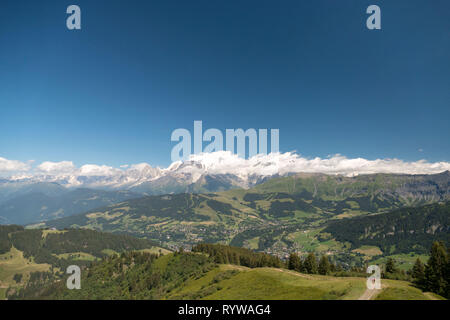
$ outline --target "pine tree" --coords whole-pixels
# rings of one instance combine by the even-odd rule
[[[224,257],[222,253],[220,252],[218,252],[215,257],[215,259],[214,259],[216,263],[221,264],[225,263],[224,262]]]
[[[330,272],[332,272],[332,273],[336,272],[337,268],[335,264],[330,262]]]
[[[314,253],[309,253],[303,264],[305,271],[310,274],[317,274],[318,270],[317,269],[317,262],[316,257]]]
[[[320,260],[319,264],[318,269],[319,274],[324,275],[328,274],[330,271],[330,263],[328,257],[325,255],[323,255]]]
[[[397,272],[397,269],[395,265],[395,260],[389,257],[386,263],[386,273],[390,273],[392,274]]]
[[[293,270],[300,272],[302,271],[302,263],[300,257],[295,253],[291,253],[289,257],[288,265],[288,269]]]
[[[445,267],[444,274],[446,282],[445,296],[446,298],[450,298],[450,248],[448,248],[447,255],[447,262]]]
[[[302,272],[305,272],[304,265],[300,257],[299,256],[298,269],[297,267],[296,271],[304,273]]]
[[[233,263],[237,265],[240,265],[240,259],[238,254],[236,253],[234,253],[233,256],[233,261],[234,259]]]
[[[418,257],[412,269],[412,271],[411,275],[413,279],[413,281],[417,286],[421,288],[424,284],[425,272],[425,268],[423,264],[419,258]]]
[[[223,255],[224,259],[224,263],[227,264],[231,263],[230,262],[228,251],[225,251]]]
[[[434,242],[432,246],[429,259],[425,268],[425,282],[424,289],[434,292],[441,295],[446,295],[446,291],[448,283],[448,277],[446,280],[446,270],[448,262],[447,251],[444,244],[441,242]]]

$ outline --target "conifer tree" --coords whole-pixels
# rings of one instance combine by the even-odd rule
[[[386,273],[396,273],[397,271],[397,269],[395,265],[395,260],[391,258],[388,258],[386,264],[386,270],[385,268]]]
[[[330,262],[330,272],[332,272],[332,273],[336,272],[337,267],[336,266],[334,263]]]
[[[420,259],[421,258],[417,258],[415,263],[412,269],[412,271],[411,275],[413,279],[413,282],[419,287],[423,287],[424,283],[425,273],[425,268],[423,264]]]
[[[288,265],[288,269],[293,270],[300,272],[302,271],[302,263],[300,257],[295,253],[291,253],[289,257]]]
[[[434,292],[441,295],[446,295],[447,288],[448,284],[448,276],[446,279],[446,270],[448,262],[447,251],[443,242],[434,242],[432,246],[429,259],[425,268],[425,282],[424,289],[430,291]]]
[[[305,271],[310,274],[317,274],[318,270],[317,269],[317,262],[316,257],[314,253],[309,253],[303,264]]]
[[[328,257],[325,255],[323,255],[320,260],[319,264],[318,269],[319,274],[324,275],[328,274],[330,271],[330,263]]]
[[[220,252],[218,252],[215,256],[215,262],[219,264],[223,264],[224,262],[224,258],[222,253]]]
[[[447,261],[444,272],[444,275],[446,282],[445,296],[446,298],[450,298],[450,248],[448,248],[447,255]]]

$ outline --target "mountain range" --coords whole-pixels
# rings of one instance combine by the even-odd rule
[[[56,183],[61,186],[68,188],[86,188],[108,190],[126,190],[151,194],[161,194],[181,191],[188,192],[200,190],[205,191],[202,186],[207,184],[206,191],[218,191],[232,187],[249,188],[269,178],[287,176],[299,173],[321,173],[331,175],[339,175],[349,177],[361,175],[380,173],[397,174],[434,174],[450,170],[450,164],[446,162],[430,163],[424,160],[413,162],[406,162],[396,159],[383,159],[369,160],[361,158],[349,159],[340,155],[331,156],[325,159],[318,158],[310,159],[304,158],[293,152],[262,154],[246,159],[227,151],[218,151],[213,153],[194,154],[187,160],[174,162],[166,168],[154,167],[146,163],[130,165],[123,165],[118,168],[105,165],[86,164],[78,168],[70,161],[54,162],[44,162],[32,169],[29,165],[27,169],[0,180],[0,198],[3,184],[8,187],[12,184]]]
[[[33,222],[42,221],[64,217],[83,212],[99,207],[110,205],[130,199],[140,197],[142,195],[124,190],[125,191],[108,191],[82,188],[72,189],[67,189],[56,184],[40,184],[28,186],[31,191],[26,193],[20,192],[10,199],[0,202],[0,224],[27,224]],[[54,193],[49,190],[55,190]]]
[[[87,188],[109,190],[126,190],[152,194],[160,194],[183,191],[187,192],[199,189],[205,184],[209,184],[208,191],[217,191],[234,187],[248,188],[269,177],[288,175],[296,170],[288,169],[289,161],[282,161],[283,155],[263,156],[257,156],[247,160],[239,158],[227,152],[217,152],[199,156],[192,155],[191,160],[174,162],[167,168],[152,167],[147,162],[130,166],[126,165],[119,169],[107,166],[89,165],[84,165],[80,168],[76,168],[71,162],[64,162],[58,163],[46,162],[40,165],[33,173],[17,175],[0,180],[0,185],[8,186],[9,182],[13,185],[44,183],[54,183],[67,188]]]
[[[0,288],[0,298],[6,294],[8,299],[39,298],[169,298],[183,298],[196,299],[200,297],[233,298],[249,294],[244,287],[238,291],[229,289],[244,281],[246,287],[253,284],[249,279],[266,272],[277,287],[281,286],[280,272],[286,273],[277,265],[269,265],[263,271],[238,268],[239,273],[227,272],[229,266],[221,263],[245,263],[244,256],[229,255],[222,261],[218,255],[212,261],[221,265],[210,264],[203,255],[184,253],[182,249],[198,248],[206,243],[222,244],[214,249],[236,247],[227,250],[245,250],[267,262],[278,258],[287,259],[293,253],[299,254],[304,261],[313,252],[318,256],[329,256],[333,263],[344,268],[348,274],[366,264],[384,264],[393,257],[401,270],[410,270],[416,258],[428,259],[427,254],[434,240],[449,244],[450,206],[450,171],[429,175],[377,174],[349,176],[308,173],[291,173],[286,176],[265,177],[249,188],[224,186],[225,191],[213,192],[216,180],[207,175],[196,179],[198,192],[174,192],[170,194],[152,195],[126,190],[107,190],[65,187],[55,182],[22,182],[2,181],[2,187],[10,183],[10,188],[5,188],[0,209],[18,219],[32,219],[26,213],[34,212],[33,207],[40,208],[38,220],[48,220],[26,226],[3,226],[5,233],[0,232],[0,263],[10,271],[0,279],[9,285],[10,289]],[[63,274],[57,270],[75,262],[89,268],[89,277],[83,280],[86,285],[82,296],[67,295],[60,280]],[[347,298],[364,295],[361,290],[348,296],[345,288],[340,294],[327,290],[317,291],[317,295],[300,297],[307,298]],[[394,292],[408,290],[407,297],[413,295],[419,299],[426,297],[420,290],[403,286]],[[221,284],[228,285],[225,276],[236,277],[234,286],[222,291]],[[139,279],[144,270],[149,277],[129,288],[130,279]],[[346,278],[329,277],[334,287],[337,280],[345,287],[350,286]],[[308,286],[317,285],[314,281],[323,279],[308,275]],[[113,254],[132,249],[138,250],[142,253],[123,253],[119,256]],[[161,256],[165,248],[181,252]],[[365,286],[362,277],[351,284]],[[98,289],[97,283],[107,284],[108,289]],[[114,276],[121,267],[124,272],[120,278]],[[149,283],[155,283],[155,291],[147,290]],[[161,282],[157,274],[172,281]],[[157,273],[148,273],[155,265]],[[131,258],[129,265],[124,263],[127,257]],[[283,287],[282,294],[291,289]],[[407,277],[401,271],[398,276]],[[393,281],[389,285],[401,285]],[[178,182],[172,181],[174,188]]]
[[[332,221],[345,221],[352,224],[352,219],[377,214],[387,214],[398,209],[420,207],[450,200],[450,172],[435,175],[396,175],[388,174],[362,175],[354,177],[333,176],[321,174],[298,174],[287,177],[274,178],[249,189],[233,189],[226,191],[210,193],[185,193],[149,196],[132,199],[113,205],[94,209],[84,213],[36,224],[35,227],[76,228],[80,227],[116,233],[125,233],[139,237],[148,238],[170,248],[187,247],[203,242],[212,243],[224,243],[262,251],[284,257],[293,250],[300,252],[316,251],[337,254],[347,254],[352,250],[360,249],[349,246],[350,241],[339,238],[324,230]],[[398,253],[413,249],[407,246]],[[448,206],[445,212],[448,217]]]
[[[349,192],[357,193],[366,191],[351,181],[369,181],[374,177],[380,177],[384,174],[360,174],[372,170],[371,164],[364,162],[355,166],[355,159],[333,158],[325,160],[313,160],[309,162],[292,154],[274,154],[257,156],[246,160],[225,152],[218,152],[206,155],[195,155],[188,161],[174,163],[167,168],[156,168],[144,163],[120,169],[105,166],[85,165],[77,169],[70,163],[42,163],[38,172],[29,176],[23,175],[0,179],[0,223],[13,223],[24,224],[69,216],[73,214],[82,213],[98,207],[110,205],[130,199],[148,195],[159,195],[179,193],[204,193],[219,192],[237,188],[249,189],[275,179],[293,176],[317,176],[318,181],[327,177],[336,181],[340,193],[350,196]],[[446,196],[441,193],[448,192],[448,171],[440,175],[408,175],[388,174],[398,183],[405,184],[396,186],[395,195],[388,190],[386,196],[400,196],[407,202],[408,192],[413,199],[419,197],[431,202]],[[317,169],[317,165],[330,174],[309,173],[309,171]],[[377,185],[375,181],[369,183],[368,187]],[[381,171],[385,163],[377,164]],[[352,166],[348,167],[347,161],[352,161]],[[348,186],[340,190],[339,185]],[[306,172],[299,173],[300,168]],[[311,190],[313,194],[317,191]]]

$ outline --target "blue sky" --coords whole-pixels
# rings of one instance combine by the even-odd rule
[[[136,1],[43,1],[3,0],[0,4],[0,157],[25,161],[73,161],[78,165],[92,163],[116,166],[142,162],[164,166],[170,164],[171,132],[178,127],[193,130],[193,120],[202,120],[205,128],[280,128],[280,152],[295,151],[307,157],[323,157],[338,153],[351,157],[441,161],[450,161],[450,38],[449,1],[408,0],[382,1],[341,0],[337,1],[194,0]],[[82,31],[69,31],[66,27],[66,7],[71,4],[80,5],[82,13]],[[382,30],[370,31],[365,27],[366,9],[371,4],[380,5],[382,12]]]

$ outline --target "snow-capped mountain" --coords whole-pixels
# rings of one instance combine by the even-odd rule
[[[81,213],[99,207],[106,206],[146,195],[158,195],[172,193],[206,193],[227,190],[234,188],[249,188],[273,178],[295,174],[299,177],[317,176],[320,181],[329,179],[323,173],[330,175],[355,176],[362,174],[382,173],[432,174],[450,170],[450,163],[404,162],[396,159],[380,160],[350,159],[340,156],[336,156],[325,159],[306,159],[292,153],[260,155],[245,160],[228,152],[216,152],[191,156],[188,161],[172,163],[168,168],[155,168],[145,163],[134,165],[125,165],[118,168],[102,165],[85,165],[78,168],[71,162],[45,162],[35,167],[0,180],[0,223],[31,223]],[[409,176],[410,180],[425,184],[421,187],[420,196],[425,196],[427,188],[434,190],[430,183],[423,183],[424,179],[445,186],[449,173],[433,176]],[[399,192],[409,194],[417,188],[406,185]],[[344,177],[335,177],[340,182]],[[444,183],[439,182],[442,177]]]
[[[0,194],[11,188],[17,188],[34,185],[38,183],[52,183],[69,189],[74,188],[85,188],[111,190],[127,190],[147,194],[156,194],[176,192],[197,192],[218,191],[236,187],[249,188],[270,178],[297,173],[322,173],[336,175],[353,176],[361,174],[383,173],[432,174],[450,170],[450,163],[446,162],[429,163],[424,160],[413,162],[407,162],[396,159],[386,159],[368,160],[360,158],[350,159],[340,155],[336,155],[325,159],[319,158],[308,159],[291,152],[283,153],[273,153],[266,155],[258,155],[249,159],[243,159],[227,151],[191,155],[188,161],[180,162],[175,162],[166,168],[153,167],[146,163],[131,165],[124,165],[119,168],[103,165],[86,164],[78,168],[70,161],[56,162],[44,162],[36,167],[16,174],[0,181]]]

